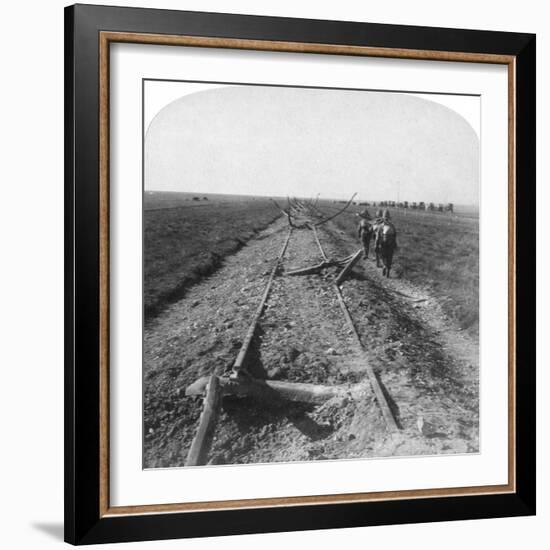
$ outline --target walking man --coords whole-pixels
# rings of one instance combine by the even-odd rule
[[[360,219],[358,227],[358,237],[362,244],[364,252],[364,258],[368,258],[370,243],[373,233],[373,227],[371,223],[371,217],[367,209],[366,209],[357,215],[361,218]]]

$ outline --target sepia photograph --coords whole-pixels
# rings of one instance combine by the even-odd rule
[[[479,242],[481,101],[479,95],[425,93],[418,91],[324,88],[144,79],[142,88],[143,152],[143,463],[145,469],[341,460],[479,454]]]

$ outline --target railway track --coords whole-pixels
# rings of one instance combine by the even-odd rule
[[[318,228],[335,216],[325,219],[313,203],[289,199],[287,209],[283,211],[290,223],[282,247],[273,263],[258,304],[253,314],[230,372],[226,376],[212,375],[200,378],[186,388],[186,396],[203,396],[203,407],[196,432],[185,461],[185,466],[196,466],[208,463],[210,446],[215,435],[223,398],[227,396],[240,397],[250,397],[261,400],[277,401],[277,400],[318,405],[338,396],[346,396],[352,399],[361,399],[368,387],[375,399],[386,430],[391,433],[399,430],[399,423],[389,402],[386,391],[369,362],[360,335],[344,299],[342,288],[356,262],[361,258],[362,250],[343,258],[330,258],[322,245]],[[314,274],[323,274],[323,287],[334,294],[339,308],[342,333],[350,336],[343,345],[355,359],[361,363],[367,380],[352,384],[318,384],[281,380],[270,380],[266,377],[253,376],[249,365],[252,345],[258,334],[260,322],[274,313],[265,314],[275,282],[283,286],[288,277]],[[306,234],[310,236],[311,242],[320,255],[320,263],[299,267],[285,265],[285,256],[293,237],[304,239]],[[335,272],[327,276],[327,271]]]

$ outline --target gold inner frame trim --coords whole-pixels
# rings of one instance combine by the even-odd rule
[[[100,517],[132,515],[291,506],[306,506],[394,500],[514,493],[516,489],[516,432],[515,420],[516,386],[515,296],[516,280],[515,203],[516,189],[515,150],[515,91],[516,83],[515,56],[495,54],[455,52],[291,42],[141,33],[107,32],[99,32],[99,121],[99,143],[100,159],[99,195],[100,329],[100,396],[100,464],[99,509]],[[109,495],[109,295],[109,120],[110,46],[112,42],[262,51],[304,53],[442,61],[502,64],[508,66],[508,311],[509,315],[508,332],[508,484],[500,485],[324,495],[233,500],[207,502],[177,503],[111,507]]]

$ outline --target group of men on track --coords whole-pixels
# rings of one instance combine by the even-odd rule
[[[394,234],[394,245],[397,247],[395,227],[391,221],[390,213],[388,209],[380,209],[376,211],[376,216],[373,221],[367,209],[365,209],[357,215],[361,218],[358,225],[358,237],[363,245],[364,257],[368,258],[371,239],[374,237],[374,251],[377,256],[380,251],[383,235],[387,232]]]

